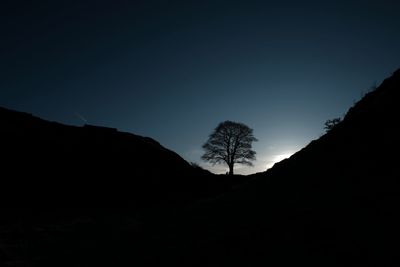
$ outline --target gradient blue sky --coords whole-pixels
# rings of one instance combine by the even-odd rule
[[[79,126],[84,123],[79,117],[84,117],[89,124],[102,125],[154,138],[166,147],[175,151],[188,161],[197,162],[213,171],[225,173],[227,166],[211,167],[200,160],[202,145],[219,122],[229,120],[242,122],[254,129],[254,134],[259,140],[254,146],[258,158],[253,168],[238,166],[237,173],[249,173],[263,171],[277,160],[298,150],[322,134],[324,121],[344,114],[348,108],[376,83],[380,82],[400,66],[400,1],[394,1],[179,1],[74,1],[2,1],[0,10],[1,50],[0,106],[28,112],[46,119]]]

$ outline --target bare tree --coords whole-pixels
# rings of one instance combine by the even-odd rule
[[[227,164],[229,167],[229,174],[233,175],[234,164],[236,163],[250,166],[254,165],[250,162],[256,159],[255,156],[256,152],[252,150],[252,142],[257,140],[253,135],[253,130],[244,124],[230,121],[224,121],[218,125],[210,135],[208,141],[202,146],[205,151],[204,155],[202,157],[203,160],[211,162],[212,164],[223,163]]]

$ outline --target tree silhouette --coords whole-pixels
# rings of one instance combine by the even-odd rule
[[[341,118],[333,118],[335,119],[328,120],[326,121],[324,125],[325,125],[324,128],[326,131],[327,132],[328,132],[334,128],[338,124],[341,122]]]
[[[250,162],[255,159],[256,152],[252,150],[252,142],[257,140],[253,135],[253,130],[244,124],[230,121],[224,121],[218,125],[210,135],[208,141],[202,146],[205,151],[204,155],[202,157],[203,160],[211,162],[214,166],[217,163],[221,164],[226,163],[229,167],[229,175],[233,175],[234,163],[249,165],[250,166],[254,165]]]

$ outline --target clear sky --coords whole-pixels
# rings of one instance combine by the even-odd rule
[[[213,0],[191,1],[143,0],[83,1],[17,1],[3,1],[0,5],[0,106],[31,113],[46,119],[74,125],[83,125],[86,119],[89,124],[102,125],[154,138],[166,147],[173,150],[189,161],[196,162],[216,172],[226,173],[227,166],[210,167],[200,160],[202,145],[219,122],[230,120],[242,122],[254,129],[254,134],[259,140],[253,147],[258,152],[254,168],[238,166],[236,173],[251,173],[266,170],[274,162],[298,150],[323,133],[323,123],[328,119],[342,116],[348,108],[376,83],[380,82],[400,66],[400,1],[379,0],[375,1],[223,1]]]

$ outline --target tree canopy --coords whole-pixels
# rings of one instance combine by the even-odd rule
[[[207,142],[202,146],[205,151],[204,155],[202,157],[203,160],[208,161],[213,164],[227,164],[229,168],[229,174],[233,175],[234,164],[242,164],[252,166],[252,161],[256,159],[255,154],[257,153],[252,150],[252,142],[257,141],[253,134],[253,129],[242,123],[234,122],[229,120],[220,123],[209,136]]]

